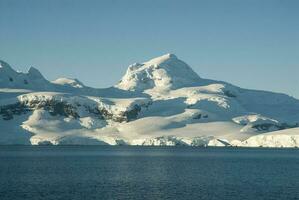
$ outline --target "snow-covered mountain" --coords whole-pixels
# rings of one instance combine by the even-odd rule
[[[0,87],[3,88],[30,88],[41,89],[45,89],[49,87],[49,81],[46,80],[38,70],[32,67],[31,66],[27,73],[17,72],[10,67],[10,65],[5,62],[0,60]]]
[[[144,145],[180,145],[203,146],[290,147],[299,147],[299,100],[284,94],[269,92],[243,89],[228,83],[206,79],[199,76],[185,63],[172,54],[167,54],[143,63],[137,63],[130,65],[126,73],[119,83],[112,87],[103,89],[89,88],[77,79],[60,78],[51,82],[45,79],[37,69],[31,67],[27,73],[17,72],[10,67],[6,62],[0,61],[0,144],[50,144],[59,145],[73,144]]]

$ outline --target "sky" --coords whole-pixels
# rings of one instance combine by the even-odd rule
[[[201,77],[226,81],[245,88],[267,90],[286,93],[299,99],[299,1],[295,0],[189,0],[54,0],[0,0],[0,59],[9,63],[14,69],[25,71],[31,66],[38,68],[48,80],[53,80],[59,77],[79,78],[85,85],[101,88],[113,85],[119,81],[130,64],[137,62],[143,62],[155,57],[168,53],[174,53],[179,58],[189,64]]]

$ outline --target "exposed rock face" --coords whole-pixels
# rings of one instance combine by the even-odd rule
[[[23,103],[18,102],[18,103],[7,105],[1,106],[0,109],[0,115],[2,116],[3,120],[12,120],[14,115],[19,115],[24,114],[30,111],[31,110],[22,104]]]
[[[72,99],[64,98],[59,96],[48,96],[36,94],[29,96],[24,95],[20,97],[20,101],[16,102],[16,103],[0,106],[0,114],[4,120],[12,120],[14,115],[19,115],[36,110],[40,109],[48,111],[53,117],[57,115],[67,117],[71,117],[76,119],[82,117],[86,115],[93,115],[99,119],[108,120],[112,120],[116,122],[127,122],[132,120],[137,119],[139,113],[143,107],[147,108],[150,102],[145,103],[140,105],[134,104],[129,108],[123,111],[118,112],[114,113],[112,109],[107,109],[109,108],[97,103],[78,98]]]
[[[244,115],[246,116],[242,116],[234,118],[233,119],[234,122],[241,125],[244,125],[244,129],[243,127],[242,131],[248,131],[248,129],[255,129],[260,132],[267,132],[272,131],[281,130],[289,128],[293,128],[298,126],[298,123],[292,124],[285,123],[280,123],[279,121],[269,118],[259,115]]]
[[[28,112],[38,109],[42,109],[48,111],[51,115],[55,116],[58,115],[68,117],[78,118],[79,116],[77,112],[76,114],[76,109],[71,105],[68,104],[64,102],[59,102],[52,100],[44,102],[19,102],[14,104],[2,106],[0,108],[0,116],[1,114],[4,120],[9,120],[13,119],[13,116],[16,115],[26,114]]]

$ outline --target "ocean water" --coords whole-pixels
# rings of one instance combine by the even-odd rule
[[[151,199],[155,200],[162,199],[198,199],[211,200],[215,199],[240,200],[257,200],[261,199],[272,200],[286,200],[299,199],[299,150],[293,149],[246,149],[224,148],[158,147],[100,146],[0,146],[0,200],[13,200],[20,199],[36,200],[40,199],[49,200],[130,199]]]

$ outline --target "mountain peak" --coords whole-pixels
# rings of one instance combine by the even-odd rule
[[[138,91],[142,91],[155,88],[160,89],[174,89],[182,87],[196,85],[201,80],[199,76],[184,62],[179,59],[173,54],[166,54],[159,57],[154,58],[148,61],[141,64],[137,63],[130,65],[126,73],[122,79],[116,87],[126,90]]]
[[[169,53],[164,55],[163,55],[152,59],[147,62],[147,63],[158,64],[163,64],[161,63],[167,62],[171,60],[178,60],[177,56],[174,54]]]
[[[28,76],[33,79],[44,79],[43,75],[41,74],[39,70],[33,67],[30,67],[28,71]]]

